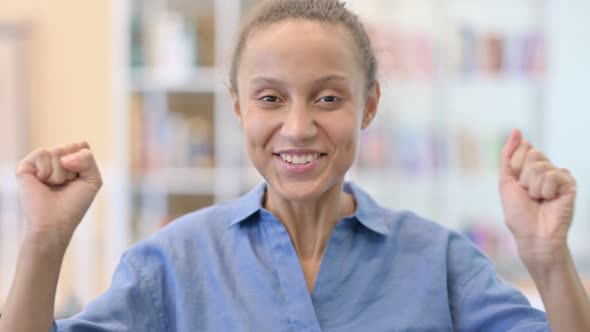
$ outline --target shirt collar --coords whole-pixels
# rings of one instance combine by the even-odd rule
[[[362,224],[369,229],[382,235],[390,235],[391,232],[385,219],[386,217],[385,209],[378,204],[368,193],[352,182],[344,182],[344,191],[345,191],[353,196],[356,202],[356,210],[353,216]]]
[[[386,235],[390,235],[390,230],[385,221],[385,216],[384,209],[380,206],[371,198],[369,194],[356,185],[351,182],[345,182],[343,190],[352,195],[355,199],[357,205],[355,213],[351,216],[367,228],[379,234]],[[229,210],[230,216],[228,228],[233,226],[246,220],[253,215],[263,209],[262,202],[266,189],[266,182],[261,182],[246,194],[234,201]]]
[[[259,211],[263,208],[262,203],[263,198],[266,190],[266,182],[261,182],[252,189],[247,193],[238,198],[234,203],[230,205],[229,214],[230,215],[228,228],[247,219],[251,216]]]

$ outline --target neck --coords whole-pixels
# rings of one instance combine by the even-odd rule
[[[282,222],[289,234],[299,257],[303,260],[321,260],[331,234],[335,226],[341,218],[353,213],[355,209],[354,200],[351,195],[343,191],[343,181],[328,190],[319,197],[303,200],[289,200],[281,197],[272,190],[271,186],[267,186],[267,192],[264,203],[265,208],[271,212]]]

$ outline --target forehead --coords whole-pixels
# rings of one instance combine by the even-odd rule
[[[277,79],[290,81],[312,79],[326,75],[337,74],[345,75],[358,80],[362,78],[363,69],[359,59],[357,47],[350,32],[343,25],[301,20],[289,20],[254,30],[249,36],[242,55],[238,79],[245,80],[254,75],[270,76]]]

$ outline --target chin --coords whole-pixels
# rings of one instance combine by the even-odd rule
[[[294,201],[302,201],[315,200],[319,199],[337,184],[341,182],[337,181],[329,181],[318,179],[301,180],[301,181],[294,180],[276,179],[277,178],[267,181],[270,188],[283,199]],[[342,177],[341,181],[343,181]]]

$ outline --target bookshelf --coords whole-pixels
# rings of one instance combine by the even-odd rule
[[[518,1],[446,0],[390,1],[349,1],[353,10],[359,13],[370,33],[381,67],[382,101],[376,123],[363,133],[363,143],[356,168],[351,171],[350,177],[365,186],[380,202],[392,208],[414,210],[446,226],[467,234],[501,267],[512,267],[518,260],[509,235],[504,225],[497,187],[497,172],[500,152],[511,128],[520,128],[536,147],[543,148],[545,129],[545,91],[546,69],[545,2],[537,0]]]
[[[380,79],[383,91],[377,120],[363,133],[359,158],[347,177],[363,186],[383,204],[392,208],[414,210],[447,226],[471,234],[494,257],[507,256],[503,247],[505,237],[496,183],[498,155],[511,128],[518,127],[539,147],[543,146],[544,121],[545,49],[544,0],[525,0],[516,4],[509,1],[428,0],[370,1],[347,1],[348,6],[360,15],[370,34],[380,62]],[[226,84],[231,52],[241,17],[255,1],[128,0],[124,26],[124,95],[117,116],[126,118],[118,136],[128,149],[129,195],[130,209],[127,214],[134,225],[128,241],[134,242],[177,216],[205,205],[235,197],[251,188],[261,178],[250,165],[242,147],[241,130],[233,115]],[[503,244],[493,247],[487,244],[493,242]]]
[[[131,223],[127,239],[128,243],[137,241],[178,216],[208,205],[238,196],[260,180],[259,176],[245,165],[241,142],[241,129],[234,117],[226,84],[233,41],[242,16],[253,1],[217,0],[196,1],[178,0],[129,0],[122,6],[127,14],[123,16],[121,28],[125,36],[121,42],[125,54],[119,56],[122,66],[125,83],[117,107],[119,115],[125,118],[116,136],[128,147],[121,150],[122,167],[126,166],[129,182],[119,188],[127,193],[128,209],[119,215],[122,220],[124,214]],[[127,152],[129,157],[122,156]]]
[[[406,51],[400,53],[383,45],[379,51],[392,54],[399,60],[382,63],[383,100],[378,120],[363,135],[363,147],[356,166],[348,176],[373,194],[382,203],[395,209],[412,209],[450,227],[471,232],[485,246],[495,238],[506,238],[501,232],[492,153],[508,127],[519,126],[539,145],[552,147],[562,160],[571,161],[579,155],[562,149],[576,139],[578,147],[584,122],[576,110],[588,103],[584,88],[570,88],[572,77],[579,82],[589,73],[578,65],[588,58],[579,46],[588,38],[565,38],[588,24],[581,8],[589,7],[580,0],[576,0],[578,6],[563,6],[558,1],[525,0],[517,2],[506,0],[348,0],[346,4],[368,20],[399,37]],[[105,268],[75,269],[73,283],[80,283],[78,289],[91,287],[95,281],[86,280],[89,274],[104,274],[103,279],[109,280],[123,250],[176,215],[239,195],[261,179],[250,166],[241,148],[241,132],[233,116],[225,85],[228,59],[241,16],[255,0],[112,0],[108,2],[109,17],[109,160],[101,164],[105,185],[101,194],[108,213],[95,216],[104,227],[104,242],[85,241],[97,237],[93,228],[81,229],[81,242],[106,258]],[[209,122],[210,166],[205,162],[182,163],[145,167],[140,162],[146,147],[141,138],[140,126],[153,105],[163,105],[159,110],[185,117],[192,106],[170,107],[187,98],[193,100],[209,100],[202,110]],[[0,265],[14,267],[19,229],[14,163],[29,149],[25,114],[5,105],[5,80],[12,76],[0,74],[0,240]],[[541,57],[520,66],[515,61],[499,68],[511,68],[494,73],[494,61],[488,60],[489,75],[477,70],[476,62],[461,62],[462,40],[477,40],[478,33],[491,34],[486,47],[493,49],[502,44],[506,53],[519,54],[517,45],[529,44],[529,50],[539,46],[546,26],[553,35],[551,49],[559,48],[561,59],[567,52],[570,68],[548,82],[552,90],[560,90],[561,96],[553,100],[567,116],[552,114],[545,122],[545,71]],[[198,40],[192,57],[188,46],[181,66],[167,70],[157,69],[149,59],[137,60],[134,46],[138,24],[134,17],[140,7],[153,13],[175,11],[171,20],[194,21],[186,25],[198,30],[187,37]],[[0,64],[4,63],[6,45],[20,53],[27,27],[0,24]],[[475,166],[455,156],[462,151],[456,137],[461,127],[472,127],[478,129],[458,136],[474,138],[474,146],[463,151],[478,151]],[[4,298],[13,270],[4,268],[0,276],[0,297]],[[554,130],[545,135],[549,122],[575,127],[564,136],[562,130]],[[414,53],[430,48],[430,55],[408,60]],[[489,118],[490,108],[495,112],[506,111],[500,117]],[[584,205],[579,203],[578,212],[583,216],[589,214]],[[585,245],[584,231],[573,235]],[[79,261],[89,262],[91,255],[81,254]],[[543,22],[544,10],[553,22]],[[465,110],[472,107],[479,110],[469,115]],[[587,264],[581,271],[590,276]],[[4,73],[20,67],[10,65]],[[403,150],[405,143],[416,148]],[[88,302],[90,297],[85,295],[80,301]],[[444,53],[445,46],[455,51]],[[487,253],[497,252],[492,245]],[[167,124],[169,132],[177,127]],[[23,143],[3,146],[5,142]],[[588,183],[587,176],[578,183]],[[579,175],[588,167],[580,167]]]
[[[449,227],[468,234],[495,262],[502,272],[523,271],[513,250],[511,238],[503,224],[496,180],[498,156],[510,129],[517,127],[540,148],[544,148],[548,124],[546,120],[547,45],[546,0],[509,1],[463,0],[350,0],[346,4],[365,21],[380,61],[379,77],[383,91],[378,118],[362,135],[358,160],[347,176],[368,190],[383,205],[396,209],[410,209]],[[241,130],[233,115],[226,84],[231,52],[240,20],[255,0],[127,0],[117,3],[113,11],[119,19],[114,29],[124,36],[115,38],[117,80],[113,86],[116,91],[111,116],[114,130],[111,145],[116,157],[111,169],[119,180],[109,195],[114,206],[110,230],[119,234],[120,248],[140,239],[180,214],[238,196],[262,179],[250,165],[242,146]],[[112,267],[119,256],[113,254],[111,262]],[[181,54],[174,60],[169,59],[175,53]]]

